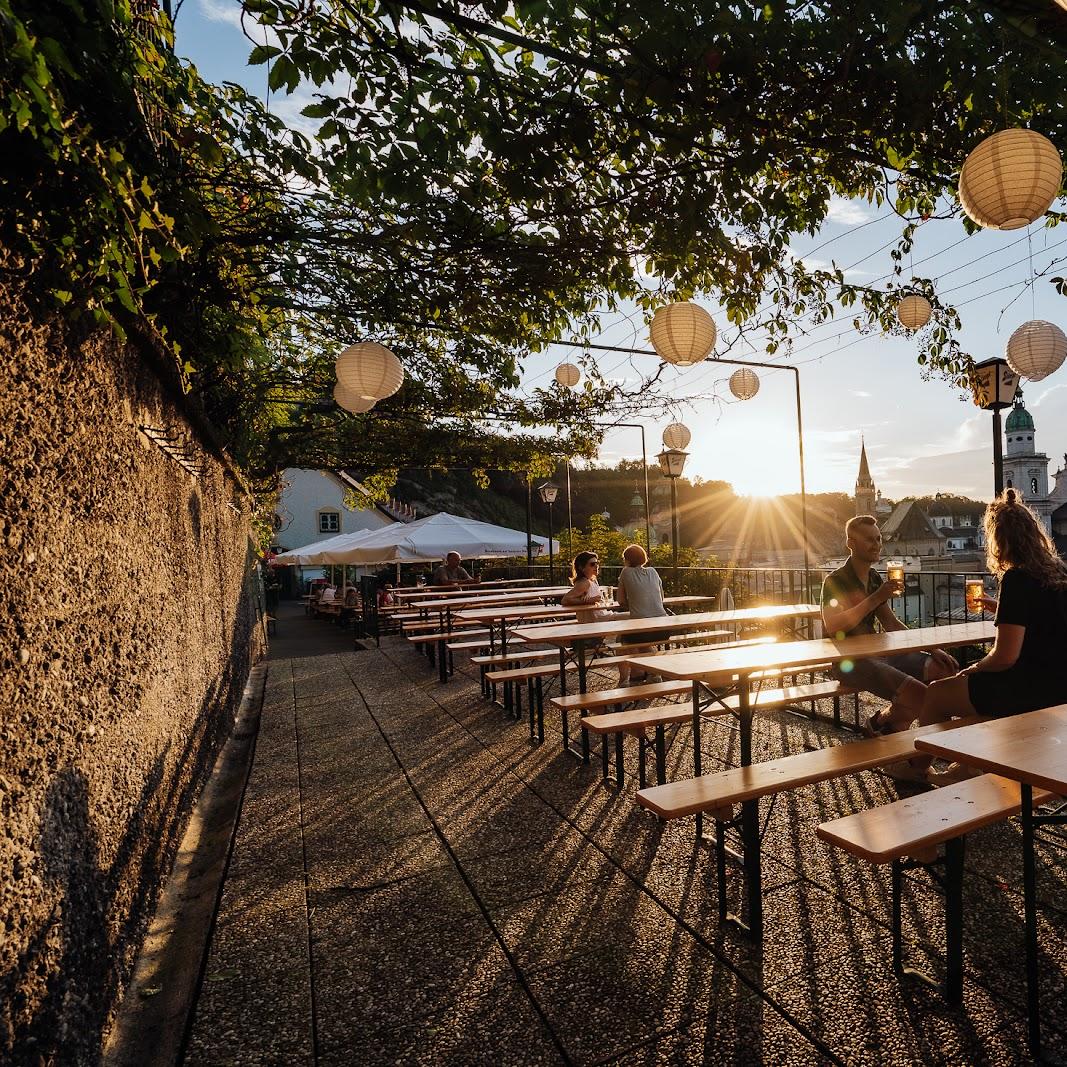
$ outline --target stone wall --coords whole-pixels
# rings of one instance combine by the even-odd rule
[[[168,871],[185,817],[230,726],[252,661],[260,654],[262,637],[251,589],[248,509],[231,477],[190,438],[191,456],[205,467],[200,478],[188,473],[139,430],[142,425],[190,431],[134,350],[103,333],[72,335],[59,322],[36,319],[17,291],[0,291],[0,347],[5,375],[0,407],[0,727],[0,1063],[75,1064],[94,1062],[160,886]]]

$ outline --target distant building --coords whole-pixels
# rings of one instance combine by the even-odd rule
[[[1064,453],[1064,466],[1054,473],[1054,486],[1050,494],[1050,501],[1052,508],[1050,517],[1053,538],[1061,555],[1067,558],[1067,453]]]
[[[915,500],[906,500],[897,505],[890,517],[881,524],[884,549],[882,555],[932,557],[945,555],[947,547],[946,538],[934,525]]]
[[[1036,433],[1034,420],[1025,407],[1021,393],[1018,393],[1013,408],[1005,423],[1005,450],[1003,464],[1005,488],[1012,487],[1019,492],[1029,507],[1039,516],[1048,533],[1052,533],[1051,515],[1055,507],[1048,490],[1048,474],[1049,456],[1036,451],[1035,437]]]
[[[982,512],[978,510],[964,512],[954,511],[949,504],[939,504],[941,494],[939,493],[929,516],[930,523],[945,538],[947,551],[956,552],[975,551],[984,548],[984,532],[982,524]]]
[[[390,507],[370,503],[367,492],[356,478],[344,471],[326,470],[286,469],[282,477],[283,486],[275,514],[274,548],[291,549],[345,533],[382,528],[397,520],[408,521],[415,517],[413,512],[394,502]],[[361,508],[353,507],[353,499],[362,496],[369,506]]]
[[[878,497],[874,482],[870,472],[865,449],[865,443],[861,438],[861,452],[859,470],[855,487],[855,515],[875,515]]]

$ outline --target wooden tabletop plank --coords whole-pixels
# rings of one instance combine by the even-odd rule
[[[633,665],[675,679],[701,680],[711,685],[729,682],[734,675],[762,670],[795,667],[822,662],[837,664],[844,660],[889,656],[936,647],[945,648],[994,640],[995,628],[991,621],[920,628],[846,638],[838,640],[825,638],[717,650],[710,648],[657,657],[654,665],[638,656],[631,661]]]
[[[764,621],[768,622],[787,621],[819,617],[820,609],[814,605],[778,605],[772,606],[659,617],[650,619],[637,619],[622,623],[615,620],[599,620],[588,623],[562,625],[550,631],[539,631],[538,639],[567,646],[577,640],[590,640],[626,634],[660,630],[665,631],[681,631],[706,625],[715,626]],[[520,627],[514,633],[522,639],[528,639]],[[664,604],[671,605],[673,598],[666,598]],[[626,619],[621,614],[618,619]]]
[[[558,598],[568,591],[569,585],[559,587],[544,587],[530,590],[512,591],[494,593],[490,591],[477,597],[469,596],[447,600],[426,600],[408,601],[409,607],[419,610],[443,612],[448,611],[455,613],[466,608],[478,608],[486,606],[531,603],[546,598]]]
[[[1050,708],[992,720],[956,731],[942,738],[924,738],[917,746],[922,751],[982,769],[1059,794],[1067,793],[1067,704]]]

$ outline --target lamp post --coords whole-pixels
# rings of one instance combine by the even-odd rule
[[[548,481],[537,488],[542,500],[547,505],[549,516],[549,565],[550,569],[549,580],[551,586],[554,582],[554,559],[553,536],[553,506],[559,491],[559,487]]]
[[[672,532],[672,549],[673,553],[672,572],[672,584],[676,593],[678,586],[678,520],[676,486],[677,480],[682,474],[688,453],[681,449],[673,448],[666,448],[657,456],[662,473],[670,480],[671,492]]]
[[[973,398],[978,407],[993,412],[994,479],[995,493],[998,497],[1004,490],[1001,410],[1012,405],[1018,388],[1019,378],[1004,358],[994,357],[975,365],[972,381]]]

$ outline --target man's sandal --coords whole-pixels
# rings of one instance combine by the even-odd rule
[[[872,738],[885,735],[891,732],[888,721],[882,720],[887,708],[881,708],[870,714],[865,721],[862,728],[865,735]]]

